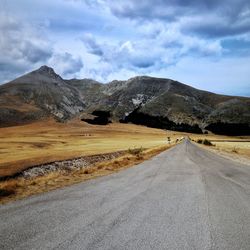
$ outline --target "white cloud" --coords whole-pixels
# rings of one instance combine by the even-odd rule
[[[125,1],[121,0],[114,1],[108,0],[88,0],[22,1],[6,1],[12,11],[6,17],[0,14],[0,30],[5,34],[0,36],[0,83],[47,63],[65,77],[77,77],[81,78],[90,77],[104,82],[116,79],[126,79],[140,74],[153,76],[170,77],[190,83],[202,82],[200,88],[209,88],[205,83],[212,79],[213,83],[216,75],[220,82],[212,88],[217,91],[217,85],[224,86],[229,82],[228,75],[230,75],[231,90],[234,82],[236,90],[239,78],[237,74],[246,75],[246,68],[250,65],[248,60],[244,61],[250,55],[250,47],[247,47],[247,42],[241,45],[241,41],[250,41],[250,2],[246,0],[224,0],[220,1],[192,0],[147,0],[143,1],[129,0]],[[233,61],[239,63],[246,62],[241,72],[237,67],[233,67]],[[245,48],[236,54],[235,46]],[[231,59],[230,74],[226,73],[230,64],[225,61]],[[224,73],[220,75],[214,67],[219,67]],[[231,39],[225,46],[224,39]],[[217,74],[205,73],[209,71],[216,71]],[[202,76],[207,79],[202,81]],[[237,43],[232,41],[237,39]],[[246,83],[246,78],[242,82]]]
[[[3,35],[0,36],[0,52],[1,56],[0,63],[1,66],[0,71],[0,81],[5,81],[14,76],[21,71],[28,70],[32,68],[36,65],[45,63],[51,57],[52,53],[52,48],[50,45],[48,40],[46,40],[36,31],[30,25],[22,23],[21,21],[15,18],[8,16],[0,15],[0,28]]]
[[[59,54],[54,54],[49,61],[48,64],[54,67],[55,71],[64,77],[69,78],[73,78],[77,77],[79,72],[83,67],[84,66],[82,61],[80,57],[75,57],[71,54],[66,52],[67,53]]]

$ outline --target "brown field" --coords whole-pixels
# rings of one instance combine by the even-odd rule
[[[249,156],[250,158],[250,140],[249,142],[243,141],[239,142],[235,141],[236,142],[226,141],[217,141],[212,143],[215,144],[216,148],[218,148],[220,150],[225,150],[227,152],[238,153],[242,155]]]
[[[186,135],[195,140],[199,138],[208,138],[218,149],[233,153],[236,151],[240,154],[250,157],[250,137],[238,137],[220,136],[211,134],[205,135],[198,135],[171,131],[167,131],[129,124],[112,123],[106,126],[100,126],[92,125],[76,120],[66,123],[58,123],[51,120],[26,125],[4,128],[0,128],[0,177],[5,176],[12,175],[29,167],[55,161],[75,158],[83,156],[106,153],[140,147],[149,148],[166,144],[168,135],[173,142],[178,138]],[[231,140],[238,140],[237,142]]]
[[[31,179],[26,179],[21,177],[7,180],[0,182],[0,204],[27,197],[32,195],[50,191],[58,188],[74,184],[98,177],[108,175],[122,170],[138,164],[158,154],[163,151],[168,149],[175,144],[168,145],[160,146],[145,150],[131,150],[123,156],[117,158],[112,160],[99,162],[87,168],[83,168],[79,170],[71,171],[60,171],[52,172],[48,174],[43,176],[39,176]]]
[[[145,160],[174,145],[177,138],[188,136],[195,141],[198,139],[208,139],[213,143],[214,147],[209,147],[218,152],[226,152],[240,156],[246,156],[250,161],[250,137],[238,137],[220,136],[211,134],[205,135],[200,135],[184,133],[172,131],[167,131],[129,124],[112,123],[106,126],[100,126],[92,125],[76,120],[66,123],[58,123],[51,120],[26,125],[4,128],[0,128],[0,177],[12,175],[21,171],[29,167],[55,161],[77,158],[83,156],[107,153],[123,150],[129,150],[126,154],[116,159],[105,162],[100,162],[86,169],[75,170],[70,172],[58,171],[47,174],[43,176],[27,179],[20,177],[0,182],[0,203],[4,203],[10,201],[26,197],[35,194],[51,190],[101,176],[116,172],[137,164]],[[142,154],[136,155],[131,154],[132,150],[127,149],[142,148],[146,149]],[[168,142],[168,137],[171,137],[171,146]]]
[[[64,160],[89,155],[99,154],[140,147],[149,148],[166,144],[168,135],[173,141],[178,137],[182,136],[182,133],[167,131],[129,124],[112,124],[105,126],[100,126],[90,125],[80,121],[76,120],[66,123],[57,123],[49,119],[48,121],[40,122],[27,125],[4,128],[0,128],[0,176],[5,176],[12,175],[29,167],[41,164],[60,160]]]
[[[250,159],[250,136],[237,136],[233,137],[231,136],[223,136],[211,134],[207,135],[190,135],[191,139],[195,140],[200,139],[209,139],[214,146],[213,149],[218,150],[216,151],[221,151],[233,154],[236,154],[240,156],[243,156]]]

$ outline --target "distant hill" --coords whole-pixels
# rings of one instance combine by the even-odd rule
[[[207,130],[221,134],[226,134],[241,135],[250,134],[250,98],[242,97],[220,95],[209,92],[196,89],[189,86],[173,80],[143,76],[134,77],[126,81],[113,81],[107,84],[103,84],[90,79],[77,80],[79,79],[65,80],[55,73],[53,69],[43,65],[41,68],[6,84],[0,86],[0,126],[8,126],[25,123],[41,119],[45,117],[51,116],[60,121],[65,121],[77,115],[83,117],[88,116],[96,120],[109,120],[104,118],[98,119],[94,116],[88,114],[104,114],[108,113],[113,121],[127,122],[166,129],[199,133],[203,132]]]

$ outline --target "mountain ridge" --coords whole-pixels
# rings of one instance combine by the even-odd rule
[[[95,111],[106,111],[110,112],[112,121],[129,122],[144,125],[168,129],[200,133],[206,130],[219,133],[223,130],[224,124],[231,124],[231,130],[237,130],[238,135],[243,128],[244,133],[250,134],[250,98],[246,97],[221,95],[198,89],[171,79],[158,78],[149,76],[137,76],[124,81],[115,80],[105,84],[91,79],[75,79],[65,80],[60,76],[51,68],[47,66],[43,66],[38,69],[33,71],[3,85],[0,85],[0,126],[8,126],[31,122],[37,120],[50,116],[54,117],[57,121],[66,121],[76,116],[82,117],[91,115]]]

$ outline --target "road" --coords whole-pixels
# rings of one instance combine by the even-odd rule
[[[148,161],[134,167],[109,176],[102,177],[82,183],[5,205],[0,206],[0,249],[125,249],[179,249],[195,249],[199,250],[208,249],[214,249],[237,250],[250,249],[250,167],[230,161],[197,146],[186,139],[184,142],[169,150],[162,153]]]

